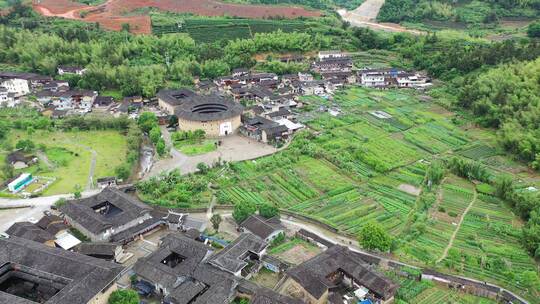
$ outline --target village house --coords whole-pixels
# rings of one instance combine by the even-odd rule
[[[270,289],[266,288],[258,288],[253,295],[249,303],[252,304],[306,304],[298,299],[292,298],[278,293]]]
[[[158,103],[158,107],[170,115],[174,115],[175,108],[185,102],[192,97],[196,95],[196,93],[190,90],[186,89],[173,90],[169,89],[162,89],[157,93]]]
[[[63,219],[55,215],[46,215],[40,219],[37,223],[23,222],[15,222],[6,232],[8,235],[23,238],[47,245],[51,247],[58,247],[68,251],[82,242],[68,232],[69,227],[63,221]]]
[[[279,217],[274,217],[267,219],[261,216],[257,215],[251,215],[239,225],[244,232],[248,232],[253,234],[264,240],[265,242],[269,243],[273,240],[280,234],[284,233],[284,228],[281,224]]]
[[[240,133],[244,134],[246,136],[265,143],[274,142],[288,138],[289,134],[288,128],[275,122],[260,116],[256,116],[249,119],[239,128]]]
[[[216,303],[223,304],[231,302],[235,294],[235,289],[238,284],[237,280],[232,275],[213,267],[207,263],[213,252],[210,246],[183,236],[177,233],[166,235],[162,240],[159,249],[150,255],[139,259],[132,268],[139,280],[135,287],[139,286],[144,289],[149,285],[156,294],[164,296],[164,303],[177,304],[191,303],[196,304]]]
[[[12,107],[16,106],[17,103],[14,97],[15,94],[9,92],[8,89],[4,88],[5,87],[0,87],[0,107]]]
[[[72,304],[76,303],[87,304],[106,304],[111,293],[117,289],[116,281],[123,270],[119,265],[68,251],[50,247],[40,243],[13,236],[6,238],[0,238],[0,292],[0,303],[13,303]]]
[[[28,155],[24,154],[21,150],[16,150],[18,151],[11,152],[6,158],[6,162],[10,165],[15,169],[17,170],[26,168],[36,163],[37,163],[38,159],[33,155]]]
[[[170,230],[175,231],[188,231],[193,229],[202,233],[206,229],[206,224],[204,221],[195,219],[195,218],[189,216],[189,214],[176,212],[169,210],[167,214],[163,219],[166,224]]]
[[[266,249],[268,245],[264,240],[251,233],[242,233],[241,235],[219,252],[214,255],[209,259],[209,263],[214,266],[237,277],[249,277],[253,271],[257,271],[260,266],[263,266],[260,263],[261,258],[266,254]]]
[[[331,94],[335,89],[334,85],[329,82],[317,80],[313,80],[315,81],[302,82],[300,90],[301,90],[302,95],[312,95],[323,96],[329,94]]]
[[[43,84],[42,89],[42,90],[46,91],[55,92],[65,92],[69,90],[70,89],[69,82],[61,80],[54,80]]]
[[[131,228],[137,228],[143,225],[153,223],[150,208],[141,202],[118,189],[107,187],[98,194],[87,198],[72,200],[63,205],[60,210],[64,215],[64,219],[71,225],[95,242],[114,240],[114,236],[126,231],[132,232]],[[133,231],[134,235],[139,231]]]
[[[29,82],[25,79],[14,78],[12,79],[1,80],[0,86],[5,88],[6,90],[7,88],[8,93],[13,93],[15,97],[19,97],[24,96],[30,93],[30,89],[28,83]]]
[[[329,59],[340,58],[347,57],[348,55],[340,51],[334,50],[330,50],[328,51],[320,51],[318,54],[318,60],[321,61]]]
[[[300,63],[304,61],[305,59],[306,58],[302,55],[294,54],[295,55],[284,56],[280,57],[279,60],[280,62],[285,63]]]
[[[51,247],[55,247],[55,237],[50,233],[42,229],[36,225],[30,222],[16,222],[6,230],[6,234],[10,236],[14,236],[22,238],[36,242],[44,244]]]
[[[118,182],[116,177],[112,176],[108,176],[110,177],[106,177],[98,178],[96,181],[98,187],[104,189],[102,188],[111,187],[116,187]]]
[[[372,268],[357,255],[344,246],[334,245],[318,255],[303,263],[288,270],[286,279],[279,289],[280,293],[300,299],[306,303],[312,304],[335,303],[345,303],[343,295],[352,289],[358,301],[370,300],[371,302],[384,304],[393,302],[395,294],[399,286],[383,275]]]
[[[116,243],[102,242],[86,242],[78,245],[74,248],[74,251],[84,255],[92,257],[109,261],[120,262],[121,258],[125,255],[121,244]]]
[[[94,102],[94,107],[103,108],[105,108],[111,106],[113,103],[114,105],[114,98],[110,96],[97,96]]]
[[[57,67],[57,72],[59,75],[72,74],[79,75],[83,75],[86,71],[86,69],[82,67],[61,65]]]

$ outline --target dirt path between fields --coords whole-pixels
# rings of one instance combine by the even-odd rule
[[[457,226],[450,239],[449,242],[442,255],[436,262],[437,263],[441,262],[443,260],[447,257],[449,249],[453,246],[453,243],[459,231],[465,217],[476,201],[477,199],[478,194],[475,188],[474,191],[473,198],[467,207],[464,211]]]

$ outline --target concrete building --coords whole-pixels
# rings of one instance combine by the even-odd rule
[[[9,93],[13,93],[15,97],[18,97],[26,95],[30,93],[30,89],[28,80],[19,78],[12,78],[14,79],[9,79],[3,80],[0,84],[0,86],[6,88],[8,92]]]

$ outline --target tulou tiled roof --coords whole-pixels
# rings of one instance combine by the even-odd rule
[[[119,190],[111,188],[105,188],[99,194],[86,198],[69,201],[65,205],[60,208],[60,211],[92,233],[99,234],[107,229],[123,225],[140,217],[150,212],[151,208],[147,206],[135,198]],[[108,202],[121,210],[117,214],[109,216],[104,216],[96,212],[92,207],[107,202]]]
[[[15,269],[24,269],[36,274],[41,278],[46,277],[55,278],[65,283],[59,292],[45,302],[43,304],[63,304],[86,303],[112,283],[124,268],[116,264],[75,253],[57,248],[52,248],[36,242],[16,237],[5,238],[0,240],[0,265],[10,265]],[[35,303],[10,294],[0,291],[0,303],[21,304]]]
[[[146,280],[150,282],[159,284],[165,287],[169,292],[169,296],[175,304],[194,303],[194,304],[207,303],[229,303],[237,283],[234,277],[225,272],[218,270],[205,262],[212,252],[211,248],[204,244],[175,233],[165,236],[159,249],[149,256],[138,260],[134,267],[135,273]],[[161,262],[174,253],[184,258],[179,264],[172,268]]]

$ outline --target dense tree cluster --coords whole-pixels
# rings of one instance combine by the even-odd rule
[[[476,76],[472,76],[464,81],[464,85],[460,91],[459,100],[459,105],[472,111],[482,126],[499,128],[500,141],[503,147],[531,165],[534,169],[540,169],[540,59],[533,61],[504,65]]]
[[[433,0],[386,0],[378,16],[379,20],[387,22],[400,22],[405,21],[418,22],[426,20],[442,21],[461,22],[469,24],[490,23],[496,22],[502,17],[512,17],[516,16],[527,17],[535,17],[540,9],[540,1],[490,0],[478,0],[469,2],[459,1]]]

